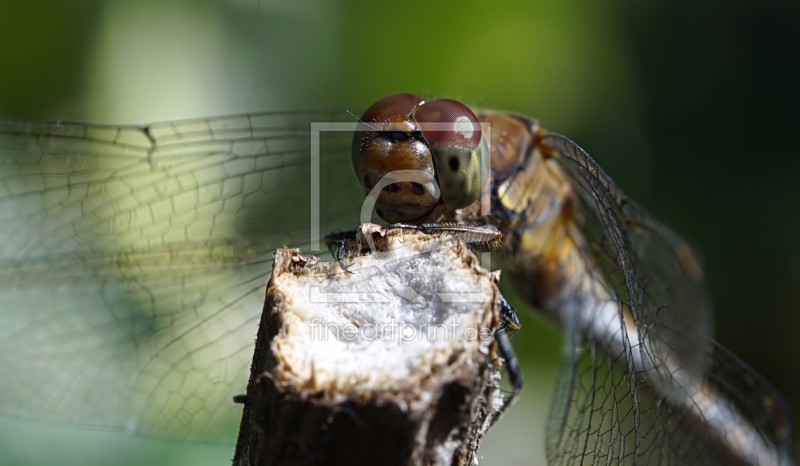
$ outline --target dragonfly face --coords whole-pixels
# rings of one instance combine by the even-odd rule
[[[310,122],[353,122],[345,113],[295,113],[238,116],[133,127],[13,122],[0,123],[0,361],[0,412],[186,439],[233,442],[240,415],[230,400],[245,389],[272,251],[283,245],[309,248],[310,191]],[[566,138],[542,130],[534,120],[500,112],[475,110],[448,100],[423,102],[402,94],[381,101],[363,116],[358,135],[339,133],[320,139],[321,233],[355,227],[361,198],[345,161],[353,140],[352,164],[364,193],[386,173],[403,168],[426,173],[429,181],[384,189],[377,201],[381,216],[392,222],[491,221],[503,231],[502,265],[522,297],[564,329],[565,339],[555,398],[548,426],[547,451],[551,463],[677,464],[782,463],[788,460],[791,419],[782,398],[761,377],[710,338],[709,304],[695,258],[687,244],[626,196],[583,150]],[[471,169],[490,153],[490,171]],[[426,131],[428,122],[450,124]]]
[[[420,182],[399,182],[390,184],[377,198],[376,211],[381,217],[390,222],[422,223],[429,220],[437,220],[444,209],[460,209],[473,204],[479,197],[486,183],[488,174],[481,171],[481,159],[490,156],[477,119],[472,111],[462,104],[453,100],[439,99],[426,102],[410,94],[397,94],[382,99],[369,108],[360,119],[360,127],[354,136],[352,159],[353,168],[366,194],[370,193],[379,180],[393,170],[413,170],[431,176],[435,174],[441,189],[434,196],[432,187]]]

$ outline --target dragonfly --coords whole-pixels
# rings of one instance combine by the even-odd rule
[[[423,100],[408,93],[379,99],[357,122],[345,112],[310,111],[254,114],[132,126],[110,126],[73,123],[0,122],[0,344],[0,414],[125,430],[132,433],[198,441],[233,442],[241,414],[230,401],[246,387],[257,325],[274,250],[285,245],[320,252],[320,233],[351,229],[359,220],[359,206],[380,180],[404,169],[423,175],[419,180],[398,180],[384,185],[376,199],[376,213],[390,224],[488,225],[502,232],[504,245],[496,252],[505,276],[528,305],[563,330],[564,339],[545,443],[550,464],[791,464],[792,419],[784,399],[766,380],[712,338],[710,302],[697,256],[688,243],[626,196],[585,151],[567,137],[546,131],[533,119],[511,113],[470,108],[450,99]]]

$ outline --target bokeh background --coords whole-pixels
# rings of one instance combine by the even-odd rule
[[[353,2],[295,1],[165,2],[1,1],[0,8],[0,118],[85,121],[101,123],[140,123],[235,113],[325,107],[360,111],[385,94],[407,92],[460,99],[468,104],[510,110],[538,118],[546,127],[570,136],[588,150],[625,191],[695,244],[702,254],[714,302],[716,338],[769,379],[800,413],[800,125],[800,72],[800,2],[774,0],[573,2]],[[227,464],[233,453],[233,446],[187,444],[0,417],[0,464]],[[540,464],[544,457],[544,422],[550,399],[559,343],[558,332],[524,312],[523,329],[515,338],[527,384],[522,401],[487,439],[482,450],[485,464]]]

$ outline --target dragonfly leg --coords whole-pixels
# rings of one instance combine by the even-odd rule
[[[522,389],[523,385],[522,377],[514,351],[507,333],[497,333],[496,338],[499,352],[504,361],[504,366],[512,387],[511,394],[506,397],[501,407],[492,416],[489,426],[486,430],[487,433],[493,427],[516,400]]]
[[[384,228],[385,231],[395,230],[412,231],[420,232],[430,236],[450,236],[455,237],[472,247],[480,251],[491,251],[500,246],[502,234],[494,225],[478,225],[455,223],[435,223],[415,225],[398,223],[389,225]],[[342,262],[354,252],[357,230],[329,233],[325,238],[326,245],[334,258],[345,271],[349,272]]]
[[[480,225],[452,222],[447,222],[443,223],[434,223],[415,225],[401,223],[389,225],[385,228],[387,231],[396,229],[410,231],[417,231],[430,236],[452,236],[480,251],[492,251],[500,246],[502,235],[498,228],[490,224]]]
[[[496,331],[495,336],[500,356],[504,359],[504,366],[512,387],[511,393],[504,401],[502,406],[492,416],[487,432],[494,426],[511,405],[515,402],[523,387],[523,382],[521,373],[518,362],[508,335],[508,330],[516,331],[521,327],[515,311],[502,295],[500,295],[501,302],[500,319],[501,323],[500,328]]]
[[[357,230],[352,230],[328,234],[325,238],[326,245],[334,259],[345,272],[352,273],[345,265],[343,261],[354,252]]]
[[[520,329],[521,325],[514,309],[507,301],[502,294],[499,295],[501,307],[499,315],[500,324],[498,332],[502,333],[515,332]]]

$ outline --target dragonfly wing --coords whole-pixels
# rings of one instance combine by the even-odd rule
[[[596,249],[605,251],[623,274],[633,308],[637,326],[659,333],[685,354],[702,354],[705,350],[692,340],[679,337],[683,330],[699,330],[711,336],[713,320],[711,304],[705,287],[701,265],[690,245],[667,227],[652,217],[638,204],[626,196],[585,151],[564,136],[550,135],[545,138],[546,145],[559,154],[556,159],[572,181],[578,194],[587,205],[583,211],[589,215],[589,224],[582,226],[582,230],[590,233],[586,239],[596,242]]]
[[[562,304],[590,310],[589,323],[578,322],[580,313],[565,325],[566,336],[561,363],[555,401],[548,427],[548,456],[552,464],[580,464],[610,461],[616,464],[729,464],[732,460],[775,465],[787,460],[791,426],[790,416],[780,395],[756,373],[714,341],[707,331],[710,307],[702,282],[702,271],[687,244],[625,196],[587,153],[564,136],[552,135],[542,139],[576,190],[576,223],[583,246],[581,252],[590,283]]]
[[[680,415],[661,407],[661,399],[654,397],[646,382],[638,379],[629,358],[620,368],[620,359],[625,360],[624,353],[614,356],[606,350],[604,345],[575,333],[565,340],[559,365],[553,403],[548,420],[546,449],[549,465],[614,464],[714,464],[707,458],[713,458],[713,452],[708,451],[705,444],[695,442],[685,427],[677,425],[681,422]],[[624,350],[633,353],[635,349],[628,345]]]
[[[0,123],[0,238],[0,373],[0,412],[162,436],[216,442],[233,442],[240,415],[230,397],[245,390],[263,292],[271,270],[272,250],[284,246],[308,248],[311,238],[310,122],[347,121],[347,114],[288,113],[249,115],[131,127],[54,123]],[[349,182],[349,145],[351,133],[323,134],[317,163],[324,176],[320,190],[322,235],[337,226],[353,227],[358,217],[344,206],[358,206],[359,192]]]

